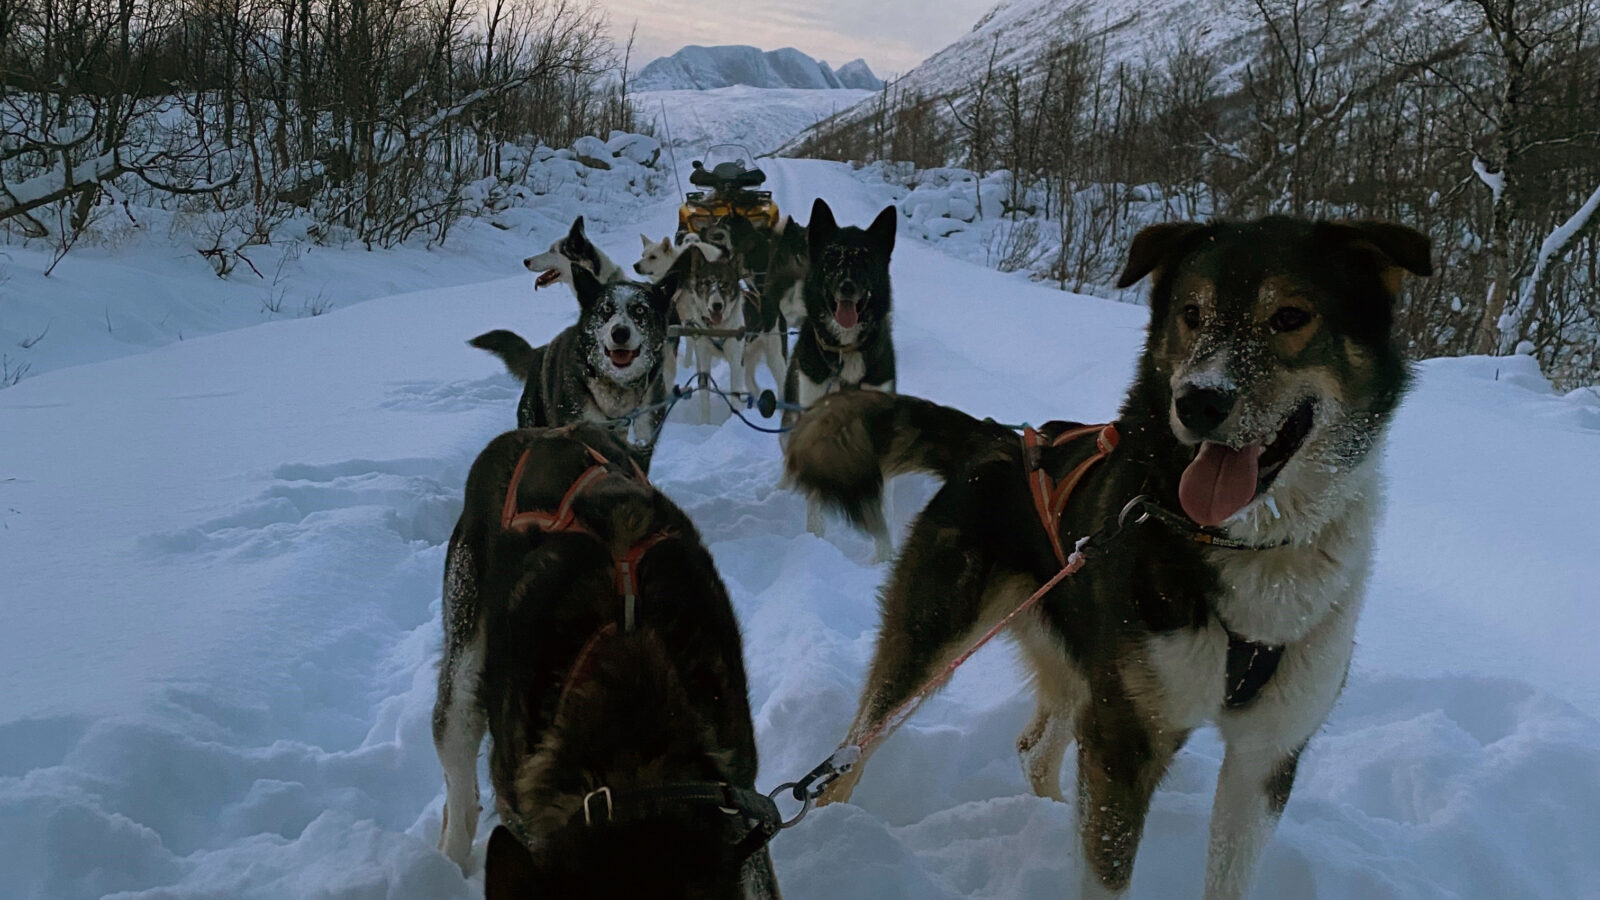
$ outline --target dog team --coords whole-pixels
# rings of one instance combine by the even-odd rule
[[[896,392],[889,267],[899,214],[892,205],[866,227],[841,226],[820,199],[805,227],[789,219],[764,234],[737,218],[680,244],[644,238],[636,283],[587,239],[582,217],[547,251],[525,260],[541,287],[564,281],[578,297],[580,320],[540,348],[505,330],[473,338],[525,383],[514,430],[494,439],[473,464],[446,560],[443,597],[444,653],[432,728],[447,787],[440,850],[468,870],[480,813],[476,765],[485,732],[498,822],[485,849],[487,898],[779,898],[768,845],[784,823],[772,799],[756,790],[757,757],[739,627],[725,587],[692,521],[646,478],[674,389],[680,333],[698,374],[725,360],[732,392],[755,393],[758,364],[782,387],[785,479],[808,498],[808,525],[820,534],[823,509],[833,509],[874,538],[879,559],[895,558],[879,597],[882,624],[847,744],[864,749],[821,793],[821,803],[848,801],[882,725],[939,683],[983,634],[1005,628],[1031,670],[1037,708],[1016,743],[1023,774],[1035,794],[1063,801],[1063,757],[1075,745],[1079,881],[1065,896],[1124,897],[1154,790],[1192,730],[1212,722],[1226,745],[1212,810],[1203,897],[1242,900],[1293,788],[1299,757],[1344,687],[1381,509],[1381,445],[1409,378],[1393,325],[1403,275],[1431,275],[1429,239],[1404,225],[1290,219],[1152,225],[1133,237],[1118,286],[1149,280],[1150,324],[1134,377],[1114,423],[1053,422],[1024,431]],[[886,478],[917,470],[944,480],[894,556],[884,507]]]

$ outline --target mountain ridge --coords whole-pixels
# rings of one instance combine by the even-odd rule
[[[654,60],[639,71],[630,87],[642,91],[677,90],[704,90],[738,86],[827,90],[844,89],[879,90],[883,85],[864,60],[855,59],[836,71],[827,64],[791,47],[768,51],[748,45],[688,45],[670,56]]]

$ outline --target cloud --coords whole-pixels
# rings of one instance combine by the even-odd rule
[[[906,71],[968,31],[996,0],[880,0],[874,2],[859,0],[766,0],[606,0],[602,4],[610,16],[613,33],[623,39],[634,22],[639,24],[634,58],[641,65],[657,57],[669,55],[686,45],[748,44],[766,49],[793,47],[835,66],[863,57],[879,75]]]

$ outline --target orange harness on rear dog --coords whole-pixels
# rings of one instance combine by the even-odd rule
[[[518,487],[531,454],[531,447],[523,451],[512,472],[502,511],[502,527],[507,530],[522,533],[534,527],[545,533],[578,533],[586,535],[606,546],[606,541],[595,532],[577,520],[573,507],[578,497],[596,482],[608,475],[610,462],[605,456],[586,444],[585,448],[594,462],[576,478],[564,495],[554,512],[538,511],[518,512],[517,507]],[[613,553],[616,589],[624,601],[624,631],[632,631],[639,588],[637,569],[644,556],[659,543],[676,535],[671,529],[663,529],[638,541],[619,554]],[[642,484],[650,484],[642,471],[635,462],[633,466],[634,477]]]
[[[1070,496],[1090,469],[1111,454],[1118,444],[1120,437],[1114,424],[1080,426],[1064,431],[1046,444],[1038,431],[1030,427],[1023,427],[1024,464],[1035,507],[1055,555],[1064,567],[1069,557],[1060,539],[1059,522]],[[1046,447],[1058,447],[1094,434],[1096,452],[1075,466],[1064,478],[1057,482],[1043,469],[1040,451]]]

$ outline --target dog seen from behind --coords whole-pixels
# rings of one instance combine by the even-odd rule
[[[558,334],[550,343],[536,348],[512,331],[498,329],[475,337],[468,343],[499,356],[513,376],[526,382],[517,411],[517,427],[561,426],[583,421],[605,424],[626,440],[631,425],[634,437],[631,449],[646,471],[666,415],[667,381],[663,374],[668,306],[676,288],[672,274],[656,285],[622,281],[602,284],[586,267],[576,266],[572,271],[580,312],[579,321]]]
[[[866,229],[853,226],[840,228],[825,200],[816,199],[806,231],[808,258],[802,290],[804,314],[789,361],[785,383],[784,427],[793,427],[801,409],[808,409],[825,395],[840,389],[859,388],[892,393],[895,389],[895,360],[891,334],[892,295],[889,268],[896,235],[898,212],[894,206],[886,207]],[[892,552],[888,528],[889,514],[881,499],[863,512],[866,528],[875,540],[877,560],[887,560]],[[814,502],[808,505],[808,529],[820,536],[825,528],[820,506]]]
[[[781,823],[776,807],[753,789],[758,766],[739,629],[723,583],[689,518],[647,482],[609,430],[581,424],[562,429],[527,429],[500,435],[481,453],[468,474],[463,511],[447,548],[443,606],[445,648],[432,727],[447,787],[440,849],[468,869],[479,813],[476,765],[484,733],[490,736],[489,771],[500,822],[488,843],[485,876],[487,898],[663,898],[667,900],[777,900],[779,894],[765,845]]]
[[[812,496],[868,526],[887,474],[926,470],[946,482],[915,522],[881,596],[883,623],[852,733],[857,738],[946,667],[961,650],[1065,568],[1077,539],[1092,535],[1082,566],[1009,627],[1035,677],[1036,711],[1017,744],[1025,776],[1037,794],[1060,799],[1063,753],[1077,741],[1076,812],[1083,856],[1082,897],[1120,897],[1127,891],[1150,800],[1172,759],[1194,729],[1213,721],[1227,746],[1213,805],[1204,895],[1209,900],[1242,900],[1292,789],[1300,755],[1331,709],[1345,682],[1380,515],[1382,442],[1409,378],[1394,332],[1394,310],[1404,274],[1431,275],[1430,242],[1411,228],[1381,223],[1329,223],[1272,217],[1249,223],[1174,223],[1148,228],[1135,237],[1120,281],[1125,286],[1150,278],[1151,319],[1134,381],[1115,422],[1105,427],[1052,423],[1022,437],[1004,426],[914,398],[855,391],[831,395],[801,417],[786,449],[788,477]],[[860,766],[831,785],[826,800],[846,801],[861,773]]]

